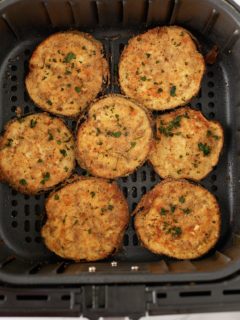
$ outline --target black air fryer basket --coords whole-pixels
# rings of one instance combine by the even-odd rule
[[[140,246],[131,221],[124,238],[123,248],[114,256],[105,261],[92,263],[74,263],[58,258],[46,249],[40,237],[40,230],[44,213],[44,201],[47,196],[43,194],[32,197],[20,194],[5,184],[0,185],[0,315],[84,315],[90,318],[97,318],[101,316],[127,316],[137,318],[145,314],[161,314],[182,312],[236,310],[240,308],[240,148],[240,9],[232,2],[227,0],[27,0],[1,0],[0,7],[0,127],[14,116],[17,106],[22,107],[25,114],[40,110],[31,102],[24,85],[24,79],[28,70],[28,61],[35,46],[49,35],[58,31],[76,29],[91,33],[103,43],[105,51],[111,70],[110,84],[107,89],[107,93],[119,91],[117,76],[119,57],[124,46],[129,38],[151,27],[176,24],[187,28],[197,37],[203,55],[207,53],[216,44],[220,51],[216,64],[208,65],[199,94],[190,105],[202,111],[207,118],[219,120],[224,127],[225,137],[225,146],[219,163],[201,184],[217,196],[222,214],[222,227],[220,240],[215,248],[203,258],[191,261],[178,261],[153,254]],[[135,173],[118,181],[128,201],[130,210],[134,209],[140,198],[160,180],[150,165],[146,164]],[[76,125],[75,121],[67,121],[73,129]],[[78,167],[77,172],[84,175],[85,171]]]

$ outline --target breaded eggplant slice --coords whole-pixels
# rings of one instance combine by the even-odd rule
[[[210,121],[205,118],[201,112],[185,107],[157,117],[156,125],[157,131],[155,145],[152,149],[149,155],[149,159],[157,173],[163,178],[171,177],[174,178],[185,178],[197,181],[203,179],[213,168],[218,162],[223,145],[224,137],[222,126],[217,121]]]
[[[29,62],[29,72],[26,78],[26,85],[28,93],[34,102],[41,108],[52,113],[72,117],[76,117],[97,95],[102,89],[108,78],[108,65],[106,60],[103,56],[103,48],[101,43],[88,34],[75,31],[71,31],[53,34],[37,46]]]
[[[196,45],[190,33],[186,30],[177,26],[172,26],[168,27],[158,27],[150,30],[131,39],[125,48],[121,56],[119,68],[119,79],[122,91],[146,107],[153,110],[164,110],[173,108],[185,104],[193,98],[198,92],[200,88],[201,82],[205,69],[205,64],[203,56],[198,51]]]
[[[220,234],[221,218],[219,206],[215,198],[209,191],[198,185],[195,185],[185,180],[172,180],[168,179],[156,185],[153,189],[143,196],[134,212],[135,216],[134,225],[135,223],[135,229],[140,240],[145,247],[154,253],[161,254],[180,259],[192,259],[200,257],[209,251],[216,243]]]
[[[43,227],[41,232],[47,247],[61,257],[78,261],[82,260],[89,261],[94,261],[106,258],[117,250],[122,243],[124,232],[129,220],[129,214],[127,202],[117,184],[98,178],[81,178],[76,181],[65,186],[59,190],[52,193],[48,198],[46,202],[46,206],[47,222]]]
[[[79,128],[77,134],[76,151],[76,155],[79,165],[83,168],[89,171],[92,175],[111,179],[128,175],[144,163],[152,146],[152,131],[150,119],[146,111],[140,106],[133,101],[121,95],[108,95],[97,101],[90,106],[88,114],[88,118]]]
[[[0,139],[0,174],[1,180],[9,184],[15,189],[26,194],[35,194],[39,192],[53,187],[68,178],[71,174],[75,166],[74,138],[71,132],[61,119],[52,117],[45,113],[37,113],[21,118],[12,120],[6,125],[4,134]]]

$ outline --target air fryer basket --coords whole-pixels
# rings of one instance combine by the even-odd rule
[[[204,55],[216,43],[220,49],[220,54],[216,63],[208,66],[199,95],[189,105],[202,111],[206,117],[220,121],[224,127],[225,137],[225,146],[219,163],[201,184],[214,193],[220,204],[222,215],[222,228],[221,237],[216,247],[205,257],[192,261],[176,261],[152,254],[139,245],[131,220],[124,239],[123,248],[113,257],[103,262],[89,263],[75,263],[59,259],[46,249],[40,237],[40,230],[44,212],[44,201],[47,195],[42,194],[32,197],[20,194],[4,184],[0,184],[0,236],[2,240],[0,246],[0,280],[6,283],[23,284],[48,284],[133,283],[195,281],[210,281],[228,276],[240,269],[240,220],[239,216],[240,206],[240,172],[239,168],[240,148],[240,65],[240,41],[238,41],[240,29],[240,14],[228,1],[220,0],[174,0],[70,0],[34,0],[5,0],[0,3],[0,127],[14,116],[17,106],[23,108],[25,114],[34,111],[41,112],[32,102],[26,92],[24,80],[28,67],[28,61],[35,46],[47,36],[57,31],[73,28],[89,32],[102,41],[111,67],[111,82],[106,92],[119,92],[117,77],[117,70],[120,53],[130,37],[151,27],[172,24],[180,25],[189,29],[197,37]],[[135,173],[118,181],[128,201],[132,211],[142,195],[160,181],[150,165],[146,164]],[[67,121],[71,127],[75,128],[76,122]],[[77,168],[78,173],[85,174],[84,170]]]

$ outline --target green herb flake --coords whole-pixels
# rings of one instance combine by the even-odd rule
[[[204,156],[206,156],[210,154],[211,150],[210,146],[208,146],[205,142],[204,144],[200,142],[199,144],[198,142],[198,146],[199,150],[203,152]]]
[[[60,153],[65,157],[67,156],[67,151],[64,149],[60,149]]]
[[[48,132],[48,141],[50,141],[54,139],[53,135],[49,130]]]
[[[176,128],[180,127],[180,125],[182,117],[183,116],[179,115],[171,121],[166,125],[165,126],[163,122],[162,121],[160,126],[159,129],[160,133],[164,134],[164,135],[169,137],[170,135],[170,137],[174,135],[172,131],[175,127]]]
[[[13,142],[13,139],[9,138],[8,140],[7,138],[7,143],[4,145],[7,147],[11,147]]]
[[[72,61],[70,60],[76,59],[76,55],[74,54],[75,53],[69,52],[65,57],[63,61],[63,62],[68,63]]]
[[[54,196],[54,200],[59,200],[60,199],[58,194],[55,194]]]
[[[164,209],[166,208],[161,208],[160,213],[163,217],[164,216],[167,214],[168,210]]]
[[[30,128],[34,128],[36,126],[37,122],[37,120],[31,119],[30,124]]]
[[[143,77],[140,77],[141,82],[142,81],[146,81],[147,80],[146,76],[141,76]]]
[[[44,161],[42,159],[37,159],[39,160],[36,162],[41,163]]]
[[[148,58],[152,55],[150,53],[146,53],[147,58]]]
[[[112,211],[114,207],[113,205],[109,204],[108,206],[108,210]]]
[[[79,87],[75,87],[75,91],[78,93],[82,92],[81,91],[81,88]]]
[[[27,181],[24,179],[20,179],[19,182],[21,185],[27,185]]]
[[[64,168],[65,173],[66,171],[67,173],[69,169],[66,165]]]
[[[101,132],[102,131],[98,128],[96,128],[96,136],[98,136]]]
[[[219,136],[218,136],[214,134],[213,133],[211,130],[207,130],[207,137],[212,137],[216,140],[219,140]]]
[[[172,86],[171,86],[170,90],[170,94],[172,97],[176,96],[176,86],[174,85]]]
[[[182,231],[181,227],[175,226],[171,228],[170,227],[170,232],[172,236],[176,238],[176,237],[180,237],[182,233]]]
[[[136,142],[131,142],[131,148],[134,148],[136,146]]]
[[[170,204],[170,209],[171,213],[174,213],[176,208],[176,205],[174,205]]]
[[[156,64],[159,64],[161,62],[158,60],[156,60]]]
[[[52,105],[52,101],[50,100],[48,100],[46,101],[48,105]]]
[[[42,184],[46,184],[44,183],[50,179],[50,174],[51,173],[47,172],[43,174],[43,178],[40,183]]]
[[[179,199],[180,204],[181,203],[185,203],[185,197],[184,196],[180,196]]]
[[[123,134],[119,131],[113,132],[112,131],[108,131],[107,135],[108,134],[110,136],[117,138],[118,138]]]
[[[188,208],[182,209],[182,211],[187,215],[191,213],[191,210]]]
[[[92,191],[91,190],[90,194],[92,198],[95,197],[96,193]]]

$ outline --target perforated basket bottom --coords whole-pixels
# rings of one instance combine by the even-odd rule
[[[3,240],[15,255],[25,259],[43,261],[55,260],[55,256],[45,248],[40,235],[40,231],[44,213],[44,201],[48,194],[29,196],[20,194],[6,185],[0,185],[0,233]],[[1,83],[1,98],[0,123],[1,127],[15,115],[16,107],[20,106],[26,114],[30,112],[41,112],[30,100],[26,91],[24,81],[28,66],[28,61],[34,48],[43,39],[37,38],[18,43],[3,65],[0,71],[2,76]],[[219,120],[226,130],[227,124],[227,104],[226,100],[227,94],[226,78],[223,65],[217,63],[212,66],[208,66],[199,95],[191,102],[191,106],[201,110],[207,118]],[[225,237],[229,229],[231,189],[226,187],[230,175],[230,166],[226,165],[228,158],[226,145],[218,165],[201,184],[214,194],[219,201],[222,213],[222,232],[218,247],[222,246],[225,242]],[[128,177],[117,180],[128,201],[130,210],[134,209],[141,196],[153,187],[160,179],[151,166],[146,163],[138,170]],[[119,92],[117,80],[117,69],[120,52],[133,32],[112,31],[112,38],[108,32],[99,31],[94,35],[104,43],[105,51],[111,65],[111,84],[106,92]],[[131,221],[124,237],[123,248],[115,255],[114,260],[131,261],[155,261],[161,259],[140,246],[134,230],[133,221]],[[73,130],[77,122],[67,121]],[[77,168],[78,173],[84,174],[84,170]],[[208,47],[203,42],[203,51]]]

